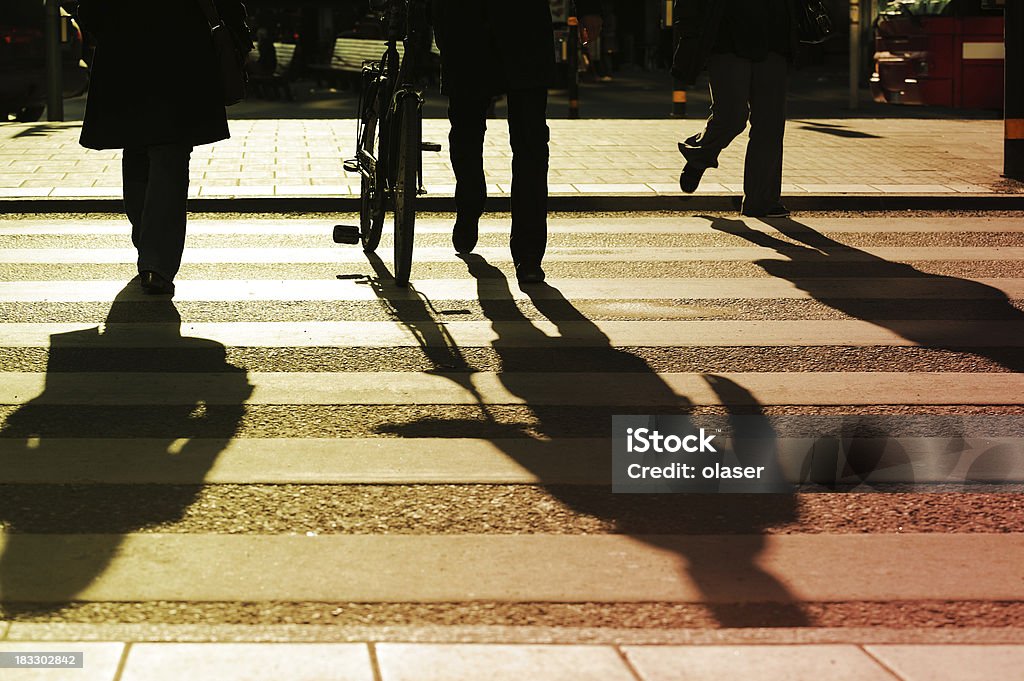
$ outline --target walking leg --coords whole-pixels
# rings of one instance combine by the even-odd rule
[[[457,217],[453,233],[453,244],[459,253],[470,253],[477,242],[478,223],[486,202],[486,183],[483,164],[483,148],[486,129],[486,114],[491,98],[484,95],[450,96],[448,114],[451,125],[449,138],[450,156],[456,180],[455,198]]]
[[[192,147],[188,145],[159,145],[148,148],[150,178],[146,193],[142,221],[144,226],[139,243],[139,271],[154,271],[169,281],[173,280],[180,266],[185,240],[188,189],[189,183],[189,163]]]
[[[511,253],[517,266],[539,268],[545,252],[547,237],[547,211],[549,152],[549,130],[546,120],[547,92],[545,88],[522,89],[508,92],[508,121],[513,158],[512,165],[512,212]]]
[[[745,129],[748,117],[751,75],[751,61],[729,54],[713,54],[708,62],[709,84],[711,99],[711,112],[703,131],[689,138],[678,146],[688,164],[700,169],[717,168],[719,154]]]
[[[125,213],[132,227],[132,242],[135,249],[139,247],[142,232],[144,228],[143,221],[143,212],[149,176],[149,157],[145,148],[125,148],[122,155],[122,181]]]
[[[743,214],[762,215],[771,212],[782,212],[781,195],[784,139],[786,115],[787,63],[785,57],[771,52],[764,61],[754,64],[750,95],[750,134],[745,160]]]

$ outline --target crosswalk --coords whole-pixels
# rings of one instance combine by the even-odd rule
[[[0,640],[107,638],[90,628],[102,624],[118,640],[209,640],[200,628],[233,626],[233,640],[550,642],[586,629],[589,641],[683,641],[696,629],[843,627],[829,609],[861,608],[848,626],[920,629],[921,615],[954,603],[1023,603],[1024,519],[1002,495],[973,496],[967,511],[961,494],[692,496],[610,494],[611,416],[626,413],[721,415],[934,418],[954,423],[956,439],[910,427],[901,441],[908,468],[880,466],[876,482],[1024,482],[1020,459],[1024,420],[1024,227],[1016,219],[813,218],[776,224],[696,217],[553,218],[547,287],[520,289],[514,282],[503,220],[485,220],[478,254],[462,261],[450,251],[445,220],[423,219],[411,290],[393,286],[381,261],[328,244],[331,223],[313,219],[195,219],[174,300],[144,296],[133,281],[127,225],[115,219],[0,219],[0,609]],[[957,467],[927,466],[950,447],[960,447]],[[840,457],[839,479],[868,480]],[[999,627],[982,616],[966,627]]]

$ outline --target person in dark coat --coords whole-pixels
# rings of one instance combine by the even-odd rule
[[[138,268],[143,289],[149,293],[172,294],[184,247],[190,157],[193,147],[228,139],[229,133],[209,23],[199,0],[176,0],[169,2],[126,0],[81,0],[78,9],[79,24],[92,35],[97,44],[80,143],[90,149],[123,149],[122,163],[125,210],[132,227],[132,241],[138,251]],[[236,36],[247,36],[245,7],[237,0],[215,0],[216,11]]]
[[[675,22],[681,31],[673,62],[673,74],[687,85],[692,85],[701,71],[707,67],[712,100],[711,114],[703,132],[689,138],[678,146],[686,161],[680,177],[680,187],[685,192],[694,193],[705,170],[718,166],[718,155],[751,123],[744,169],[744,193],[742,213],[749,216],[781,217],[789,214],[781,200],[782,168],[787,70],[797,51],[796,15],[793,0],[675,0]]]
[[[487,112],[494,96],[506,94],[509,129],[513,158],[511,251],[520,283],[537,283],[545,279],[541,265],[547,241],[547,187],[549,130],[546,121],[547,89],[554,72],[554,42],[549,0],[433,0],[432,19],[442,62],[442,93],[449,97],[450,155],[456,178],[457,217],[453,230],[453,244],[458,253],[469,254],[477,243],[479,218],[483,213],[486,197],[483,151]]]

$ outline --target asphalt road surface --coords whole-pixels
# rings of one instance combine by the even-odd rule
[[[344,640],[542,642],[1022,641],[1024,599],[1018,561],[1024,551],[1024,472],[1018,463],[1024,425],[1024,214],[800,214],[778,222],[662,213],[552,216],[545,287],[518,288],[507,247],[508,215],[485,218],[476,257],[458,259],[449,244],[450,215],[421,216],[411,290],[396,288],[390,278],[391,239],[386,235],[376,259],[330,241],[330,226],[354,216],[194,215],[174,301],[140,295],[126,222],[118,216],[4,216],[0,222],[0,617],[39,639],[254,640]],[[860,471],[849,457],[830,481],[811,477],[787,494],[613,494],[609,487],[612,415],[688,414],[695,423],[736,413],[774,425],[776,417],[831,417],[857,439],[866,423],[885,425],[883,436],[956,454],[945,469],[909,451]]]

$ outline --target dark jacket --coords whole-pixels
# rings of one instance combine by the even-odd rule
[[[441,51],[442,67],[442,91],[446,94],[500,94],[512,89],[548,87],[554,74],[554,40],[549,0],[432,0],[432,17],[437,45]]]
[[[729,0],[674,0],[673,22],[678,31],[678,41],[673,59],[672,74],[681,80],[686,87],[692,85],[706,66],[707,61],[724,33],[722,29],[731,19],[727,15],[734,4]],[[784,4],[788,13],[788,21],[782,23],[789,30],[786,36],[770,36],[768,43],[788,45],[788,58],[794,59],[798,51],[798,39],[795,17],[795,8],[792,0],[786,0]]]
[[[165,144],[205,144],[229,138],[226,116],[208,22],[197,0],[81,0],[78,15],[82,27],[96,38],[97,47],[93,62],[88,102],[80,141],[83,146],[95,149],[135,147]],[[214,0],[221,18],[244,35],[245,7],[237,0]]]

